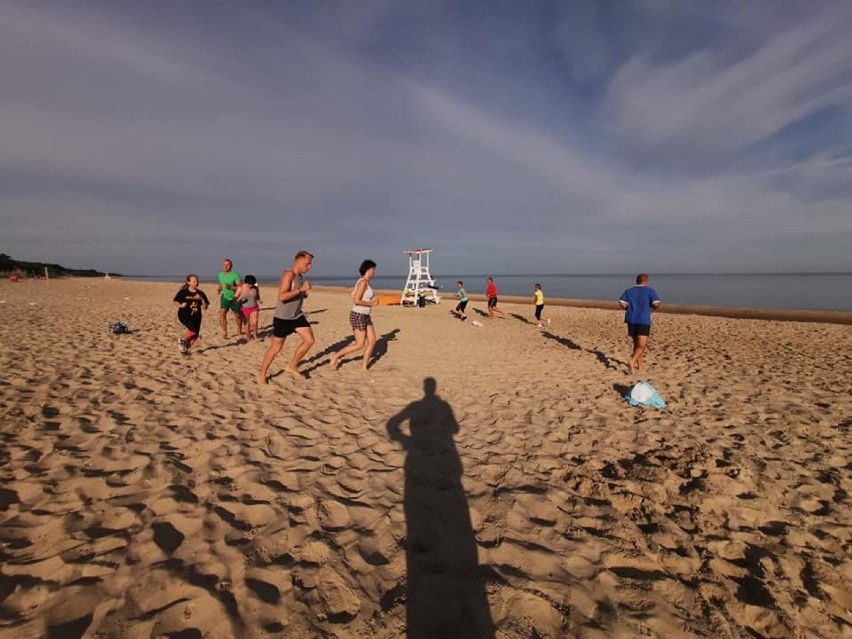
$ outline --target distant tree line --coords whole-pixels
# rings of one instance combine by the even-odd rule
[[[4,253],[0,253],[0,273],[10,274],[11,273],[17,273],[23,276],[43,276],[46,268],[50,277],[56,277],[69,276],[80,277],[102,277],[107,274],[93,269],[70,269],[54,263],[32,262],[17,260]],[[118,276],[118,273],[110,273],[110,275]]]

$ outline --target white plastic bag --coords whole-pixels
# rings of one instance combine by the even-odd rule
[[[628,393],[625,393],[625,398],[631,406],[636,406],[641,405],[662,408],[666,408],[666,404],[656,389],[648,381],[640,381],[632,387]]]

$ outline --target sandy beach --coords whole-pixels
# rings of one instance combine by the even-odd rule
[[[180,356],[176,342],[181,332],[171,301],[180,284],[70,279],[0,284],[2,442],[0,446],[0,638],[401,637],[769,637],[852,638],[852,325],[659,313],[655,318],[645,373],[626,374],[630,346],[618,310],[548,305],[551,326],[535,328],[532,303],[501,302],[508,319],[487,320],[484,302],[472,301],[467,312],[481,327],[453,319],[451,299],[422,309],[380,305],[372,315],[380,338],[372,368],[365,374],[353,358],[333,371],[329,355],[352,340],[347,318],[351,300],[343,291],[314,290],[305,304],[317,341],[302,367],[306,382],[283,374],[293,339],[272,366],[269,386],[254,383],[267,340],[246,344],[219,336],[214,283],[200,284],[213,303],[204,318],[201,340],[190,357]],[[651,381],[669,405],[666,410],[630,407],[621,395],[640,378]],[[269,335],[273,289],[265,287],[261,335]],[[132,333],[112,336],[107,326],[126,319]]]

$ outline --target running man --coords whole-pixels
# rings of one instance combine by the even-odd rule
[[[625,311],[625,320],[628,330],[628,336],[633,340],[633,352],[629,362],[630,371],[642,369],[642,358],[647,348],[651,327],[651,312],[659,307],[661,302],[655,290],[648,285],[649,276],[643,273],[636,276],[636,285],[623,293],[618,302]]]
[[[222,270],[218,275],[219,282],[218,291],[220,295],[220,306],[219,317],[223,338],[228,339],[228,332],[227,315],[230,310],[234,313],[237,326],[237,335],[242,334],[242,322],[241,305],[235,298],[235,292],[239,287],[241,283],[241,276],[235,271],[233,271],[233,265],[231,259],[225,259],[222,266]]]
[[[310,324],[302,311],[302,303],[311,287],[310,282],[302,278],[312,267],[313,255],[306,251],[299,251],[295,256],[291,269],[283,271],[279,281],[278,300],[273,319],[273,333],[272,342],[265,354],[257,378],[259,384],[268,384],[268,370],[273,360],[283,348],[286,338],[295,332],[301,340],[285,372],[290,375],[303,380],[304,375],[297,370],[301,360],[313,345],[315,340]]]

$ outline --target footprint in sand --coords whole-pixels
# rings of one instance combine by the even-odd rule
[[[333,531],[343,530],[350,526],[352,520],[348,510],[345,506],[335,501],[326,500],[321,503],[318,512],[321,526],[326,530]]]
[[[320,576],[317,588],[322,606],[329,621],[333,623],[345,623],[355,618],[360,611],[360,602],[357,596],[338,574],[330,571],[323,571]]]

